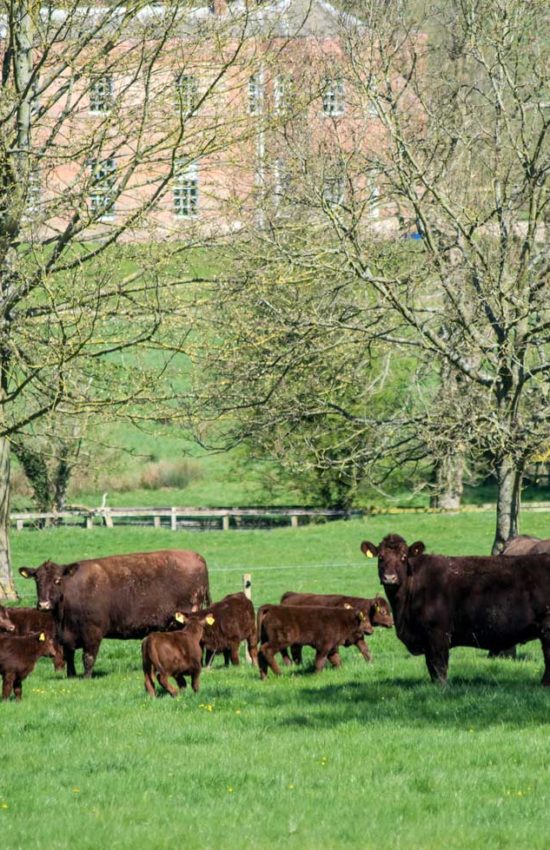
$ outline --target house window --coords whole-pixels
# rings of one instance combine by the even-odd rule
[[[280,74],[275,77],[273,93],[274,95],[274,105],[276,113],[280,113],[288,111],[291,105],[291,101],[293,92],[293,81],[292,76]]]
[[[338,116],[344,114],[345,108],[345,92],[344,81],[340,78],[334,79],[326,79],[323,91],[323,113],[328,116]]]
[[[102,75],[92,79],[90,83],[90,90],[89,94],[90,102],[90,112],[102,114],[107,113],[112,109],[113,103],[113,79],[111,75]]]
[[[276,203],[280,203],[289,200],[289,195],[291,187],[291,175],[283,159],[278,158],[273,161],[273,187]]]
[[[325,202],[332,205],[339,205],[343,204],[345,197],[345,177],[343,173],[337,173],[324,177],[322,195]]]
[[[199,182],[198,167],[197,163],[179,163],[176,168],[175,183],[173,191],[174,213],[177,217],[184,218],[191,218],[197,216],[198,212],[199,198]]]
[[[92,179],[91,177],[92,187],[90,193],[90,210],[94,218],[99,218],[103,220],[108,220],[114,218],[115,214],[115,190],[114,192],[116,166],[114,158],[112,157],[100,161],[92,160],[91,164]]]
[[[176,89],[177,105],[183,116],[188,116],[195,110],[198,100],[198,86],[197,79],[194,75],[181,74],[176,77]]]
[[[248,110],[249,114],[254,115],[260,114],[262,110],[263,94],[263,88],[260,75],[256,74],[249,77],[248,88]]]

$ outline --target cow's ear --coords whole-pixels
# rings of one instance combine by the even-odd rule
[[[78,562],[75,563],[67,565],[63,568],[63,576],[67,577],[70,576],[74,575],[78,569],[80,565]]]
[[[34,578],[36,573],[36,569],[25,567],[21,567],[19,570],[20,575],[24,578],[27,579]]]
[[[364,555],[368,558],[374,557],[378,557],[378,548],[374,544],[369,541],[362,541],[360,548]]]
[[[409,557],[415,557],[423,554],[425,550],[425,545],[422,541],[418,541],[410,545],[408,552]]]

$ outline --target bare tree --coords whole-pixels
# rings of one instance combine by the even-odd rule
[[[84,5],[80,0],[45,5],[19,0],[1,0],[0,5],[1,78],[0,107],[0,597],[13,597],[8,534],[11,441],[23,452],[26,435],[44,417],[56,413],[63,420],[85,413],[92,419],[107,411],[114,416],[148,417],[174,414],[175,374],[192,322],[186,293],[196,277],[186,260],[193,250],[215,236],[223,222],[209,201],[228,175],[219,175],[219,160],[251,134],[242,107],[252,49],[244,50],[247,12],[227,23],[206,5],[202,10],[184,2],[152,4],[139,0]],[[198,223],[198,169],[205,171],[201,188],[204,225]]]
[[[243,416],[242,437],[273,427],[265,410],[273,410],[278,420],[313,414],[321,421],[338,414],[358,436],[370,430],[369,441],[349,441],[350,459],[422,462],[423,457],[450,458],[456,451],[483,454],[497,478],[498,498],[494,552],[517,530],[524,464],[550,440],[550,320],[548,290],[548,190],[550,98],[548,83],[549,10],[546,3],[499,0],[460,0],[430,6],[430,39],[419,21],[407,24],[403,3],[361,3],[362,24],[343,22],[341,36],[345,49],[340,71],[350,117],[335,115],[330,147],[318,145],[311,133],[306,145],[291,146],[294,164],[286,219],[279,207],[262,229],[240,246],[248,287],[227,283],[232,298],[240,290],[246,322],[237,323],[241,337],[234,336],[236,308],[230,311],[233,328],[222,327],[228,348],[219,350],[216,367],[238,386],[239,400],[225,384],[210,411],[236,428],[230,416]],[[366,389],[376,377],[369,362],[390,355],[393,363],[408,361],[411,370],[392,411],[374,416]],[[340,383],[330,379],[337,346],[343,366]],[[283,386],[300,387],[304,391],[286,393],[286,406],[273,403]],[[358,349],[363,350],[363,370],[351,377],[345,365],[359,364]],[[288,340],[286,354],[280,342],[283,328]]]

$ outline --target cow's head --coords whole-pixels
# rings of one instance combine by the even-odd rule
[[[15,631],[15,626],[12,622],[9,617],[9,611],[5,607],[0,605],[0,631],[13,632]]]
[[[206,612],[203,616],[193,611],[191,615],[179,611],[174,614],[173,620],[181,627],[188,627],[192,625],[200,626],[203,628],[209,628],[216,622],[213,614]]]
[[[393,627],[394,623],[389,604],[385,598],[377,596],[371,602],[369,617],[373,626],[388,628]]]
[[[374,631],[369,612],[371,606],[353,605],[346,603],[342,606],[348,610],[354,610],[358,620],[358,623],[364,634],[371,635]]]
[[[79,567],[78,563],[67,565],[60,565],[50,561],[46,561],[39,567],[35,569],[27,567],[22,567],[19,571],[22,576],[27,579],[33,579],[36,581],[37,595],[37,608],[41,610],[53,610],[63,597],[63,593],[64,581],[75,573]]]
[[[409,546],[403,538],[395,534],[390,534],[385,537],[377,547],[369,541],[363,541],[360,548],[367,557],[378,557],[378,569],[380,581],[384,586],[398,586],[404,583],[408,575],[412,575],[412,566],[410,559],[422,554],[425,548],[424,544],[419,541]]]

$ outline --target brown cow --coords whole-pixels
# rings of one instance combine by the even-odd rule
[[[507,541],[501,554],[508,556],[531,554],[550,554],[550,539],[542,539],[537,537],[525,535],[521,535],[511,538]]]
[[[252,663],[257,666],[257,639],[255,614],[253,605],[243,592],[228,595],[221,600],[210,605],[203,613],[210,613],[214,618],[215,622],[213,626],[205,630],[202,642],[205,653],[205,660],[206,664],[210,663],[216,652],[223,652],[225,664],[228,667],[230,660],[233,665],[239,665],[239,646],[242,640],[246,640]]]
[[[395,620],[397,635],[413,655],[424,655],[432,681],[446,682],[450,647],[469,646],[498,652],[520,643],[540,638],[544,655],[545,667],[542,684],[550,687],[550,556],[532,555],[509,557],[453,557],[424,554],[425,546],[421,541],[408,546],[402,537],[391,533],[377,546],[366,540],[360,546],[364,554],[378,557],[379,577],[390,602]]]
[[[33,670],[37,661],[40,657],[47,656],[53,657],[55,650],[52,639],[43,632],[24,636],[0,635],[0,674],[3,680],[2,691],[2,700],[8,700],[13,689],[17,701],[22,699],[22,682]]]
[[[316,649],[315,672],[322,670],[327,660],[334,666],[339,666],[340,660],[337,650],[339,646],[346,643],[355,644],[363,639],[364,634],[372,634],[372,627],[363,612],[344,608],[308,606],[264,605],[258,610],[257,627],[260,645],[258,656],[261,678],[266,679],[268,667],[278,676],[281,672],[273,655],[290,645],[311,646]]]
[[[63,670],[65,664],[62,647],[55,638],[55,622],[50,611],[40,611],[34,608],[26,607],[22,608],[12,607],[8,608],[0,605],[0,630],[2,626],[2,616],[5,615],[12,631],[17,635],[22,636],[34,633],[43,632],[52,639],[55,649],[55,653],[52,658],[55,671]]]
[[[363,612],[366,616],[369,623],[374,627],[392,628],[394,624],[389,605],[386,599],[380,596],[372,598],[367,598],[337,594],[313,594],[292,592],[288,591],[282,595],[280,603],[284,605],[335,607],[353,608]],[[355,644],[367,662],[373,660],[368,644],[362,639]],[[293,646],[291,650],[293,661],[298,664],[302,662],[301,646]],[[281,653],[285,664],[291,663],[286,647]]]
[[[210,602],[207,566],[203,558],[191,550],[162,550],[153,552],[118,555],[83,561],[61,566],[48,560],[37,569],[20,568],[22,577],[36,580],[39,609],[52,611],[56,625],[57,637],[63,648],[69,678],[76,675],[74,660],[75,649],[83,648],[84,676],[90,678],[102,638],[129,639],[142,638],[151,631],[167,628],[176,610],[197,610]]]
[[[181,613],[176,613],[176,619],[181,623],[185,623],[185,628],[177,631],[169,632],[155,632],[148,635],[143,641],[141,647],[145,689],[151,696],[156,697],[154,674],[158,682],[172,697],[176,697],[181,689],[186,687],[185,675],[191,676],[192,687],[195,692],[199,691],[202,653],[201,641],[205,631],[215,623],[211,614],[189,617]],[[172,676],[178,684],[177,689],[167,680]]]

